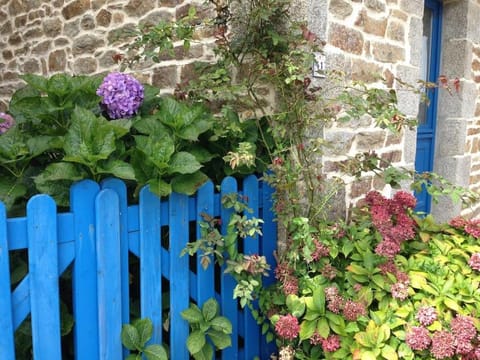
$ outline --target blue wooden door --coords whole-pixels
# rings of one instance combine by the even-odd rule
[[[436,83],[439,77],[440,59],[441,27],[442,5],[440,1],[434,0],[426,0],[424,10],[423,25],[422,46],[421,79],[429,82]],[[433,166],[435,143],[435,135],[437,111],[437,101],[438,91],[435,89],[429,89],[426,93],[428,100],[428,105],[424,101],[420,106],[418,117],[417,142],[415,165],[415,170],[419,173],[433,171]],[[424,189],[423,191],[414,193],[417,199],[417,206],[415,210],[429,213],[431,208],[431,197]]]

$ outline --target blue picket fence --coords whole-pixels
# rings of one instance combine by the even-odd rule
[[[231,295],[235,284],[232,278],[211,266],[205,271],[197,258],[195,270],[188,256],[179,256],[189,240],[199,238],[202,213],[221,218],[224,232],[232,210],[221,207],[221,197],[238,191],[254,211],[249,215],[263,219],[263,236],[246,240],[243,252],[264,254],[270,264],[274,264],[273,253],[276,247],[276,228],[272,212],[272,189],[252,175],[240,185],[232,178],[226,178],[217,193],[212,183],[205,183],[193,197],[174,193],[166,199],[161,199],[145,188],[141,189],[138,205],[127,205],[126,185],[118,179],[109,179],[100,184],[86,179],[72,186],[70,197],[70,212],[57,213],[55,201],[47,195],[36,195],[28,201],[26,217],[7,218],[4,206],[0,202],[0,359],[15,360],[14,332],[30,313],[33,347],[33,359],[38,360],[61,360],[59,277],[71,265],[72,274],[75,358],[81,360],[120,360],[128,354],[122,346],[120,336],[122,325],[130,322],[129,263],[132,254],[139,258],[140,296],[140,316],[152,319],[154,331],[151,343],[169,343],[170,359],[181,360],[190,358],[185,343],[189,333],[188,323],[179,315],[193,301],[200,305],[213,296],[219,301],[223,315],[228,317],[233,325],[232,346],[221,352],[220,359],[269,359],[269,352],[258,327],[249,312],[241,309]],[[28,273],[12,292],[10,283],[9,251],[28,249]],[[169,296],[169,331],[162,334],[165,317],[162,308],[163,296]],[[162,284],[168,283],[168,292],[162,289]],[[167,233],[167,248],[162,242]]]

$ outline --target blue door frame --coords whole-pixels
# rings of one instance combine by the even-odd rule
[[[442,3],[437,0],[425,0],[424,27],[422,39],[422,64],[423,80],[433,83],[437,83],[440,73],[441,25],[442,17]],[[429,105],[423,104],[420,106],[419,117],[419,124],[417,130],[415,169],[417,173],[428,172],[432,172],[434,158],[438,92],[436,88],[427,90],[427,94]],[[417,205],[416,210],[427,213],[431,212],[431,197],[424,188],[423,191],[414,193],[417,199]]]

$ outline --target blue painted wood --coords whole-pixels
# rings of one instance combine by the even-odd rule
[[[245,348],[244,346],[245,355],[250,359],[254,356],[258,356],[260,352],[260,330],[250,311],[244,311],[243,314],[244,330],[245,328],[244,336]],[[259,182],[257,176],[249,176],[244,180],[243,187],[243,194],[248,207],[253,211],[245,214],[248,218],[259,218],[259,204],[260,200],[259,193]],[[247,255],[260,255],[259,235],[254,235],[253,237],[247,237],[244,241],[244,253]]]
[[[200,306],[210,298],[215,298],[214,285],[214,265],[215,259],[211,257],[211,263],[205,270],[201,264],[201,260],[202,252],[197,255],[197,262],[196,273],[197,271],[196,286],[197,290],[196,292],[197,302]],[[196,221],[196,238],[199,239],[203,236],[201,234],[200,223],[207,221],[202,214],[214,218],[214,187],[212,182],[207,182],[199,189],[197,194]]]
[[[430,103],[426,108],[425,121],[418,126],[417,131],[417,150],[415,160],[415,169],[418,173],[434,171],[433,170],[437,118],[438,89],[428,89],[426,94]],[[430,29],[428,49],[424,55],[428,65],[425,81],[437,83],[440,74],[441,50],[442,7],[442,2],[438,0],[425,0],[425,9],[431,13],[431,22],[428,27]],[[417,202],[416,211],[429,213],[431,209],[431,195],[424,189],[420,192],[416,192]]]
[[[162,344],[162,288],[161,255],[160,198],[151,192],[148,187],[144,187],[140,193],[139,219],[140,237],[139,249],[140,261],[140,287],[141,317],[151,319],[153,326],[153,334],[150,343],[157,344]]]
[[[74,346],[77,359],[96,359],[99,353],[98,332],[97,277],[95,233],[95,199],[100,189],[98,184],[90,180],[85,180],[72,185],[70,192],[70,202],[74,220],[75,256],[75,262],[72,274],[73,296],[73,314],[75,319],[74,330]]]
[[[32,246],[35,256],[31,257],[33,273],[29,273],[16,288],[11,297],[12,314],[5,306],[1,306],[0,313],[6,309],[7,316],[2,316],[0,321],[8,321],[8,315],[15,329],[31,311],[36,325],[36,347],[53,349],[56,354],[38,349],[53,360],[59,359],[60,349],[58,302],[58,277],[74,260],[74,308],[76,320],[75,337],[76,359],[120,359],[127,352],[121,347],[120,335],[124,309],[129,307],[129,299],[121,290],[126,276],[121,272],[125,246],[140,258],[141,270],[141,301],[142,315],[153,319],[156,333],[152,342],[161,342],[161,275],[170,280],[170,341],[171,359],[189,359],[185,343],[188,333],[188,325],[180,316],[180,312],[189,306],[191,298],[201,305],[212,296],[220,300],[222,313],[230,319],[234,329],[232,347],[223,351],[222,358],[250,359],[259,354],[259,331],[245,312],[238,311],[237,302],[231,298],[235,282],[230,275],[221,274],[221,294],[215,294],[213,265],[205,272],[197,261],[198,268],[192,273],[189,269],[189,258],[178,256],[189,240],[189,221],[196,221],[196,239],[199,235],[199,221],[203,220],[201,213],[222,217],[222,232],[226,230],[232,210],[221,209],[221,196],[237,191],[237,182],[231,177],[223,182],[221,192],[216,194],[210,182],[200,189],[197,195],[191,197],[175,194],[163,201],[145,189],[140,194],[140,205],[127,207],[123,185],[116,180],[103,183],[104,190],[99,191],[99,185],[89,181],[77,183],[71,190],[71,212],[56,215],[54,202],[44,195],[32,198],[31,202],[40,201],[37,205],[29,205],[29,217],[3,220],[0,214],[0,255],[3,242],[20,249]],[[265,253],[271,262],[276,241],[275,226],[271,212],[271,191],[268,187],[260,188],[256,178],[249,178],[245,182],[242,194],[254,210],[253,216],[265,218],[264,235],[260,239],[246,239],[244,248],[247,253]],[[39,290],[51,295],[41,297],[41,301],[53,301],[57,303],[56,312],[48,310],[48,319],[44,308],[37,300]],[[162,248],[160,240],[161,226],[169,226],[170,249]],[[43,325],[39,328],[47,319],[56,324],[56,330],[45,333]],[[8,282],[0,281],[3,291],[10,293]],[[267,354],[262,343],[260,359]],[[0,269],[0,279],[10,277]],[[5,258],[0,256],[0,266],[5,267]],[[48,247],[42,239],[53,239]],[[7,296],[1,296],[0,301],[8,301]],[[37,226],[39,221],[47,230]],[[0,342],[7,343],[6,336]],[[238,336],[245,338],[240,343]]]
[[[99,355],[98,359],[107,360],[117,360],[122,358],[123,351],[120,337],[122,325],[122,295],[120,225],[120,212],[118,195],[112,189],[106,189],[100,191],[96,198],[95,206],[96,226],[97,277],[98,303],[99,349]]]
[[[116,192],[119,200],[120,218],[120,240],[121,262],[121,279],[122,299],[129,299],[129,255],[128,232],[128,216],[127,193],[126,184],[119,179],[111,178],[112,179],[107,179],[101,183],[101,189],[111,189]],[[128,302],[124,302],[122,305],[122,319],[123,323],[130,323],[130,311]],[[129,354],[126,351],[124,355]]]
[[[0,337],[0,353],[4,360],[15,360],[14,335],[11,294],[10,287],[9,251],[7,240],[7,222],[5,206],[0,202],[0,327],[2,334]]]
[[[180,257],[181,252],[185,247],[189,240],[188,203],[188,197],[182,194],[172,193],[169,198],[169,214],[170,232],[169,237],[170,255],[171,259],[170,264],[170,354],[171,359],[185,360],[189,359],[189,354],[185,344],[189,331],[188,323],[181,317],[180,313],[189,307],[189,260],[188,256]]]
[[[222,351],[222,360],[227,360],[238,359],[238,348],[239,344],[238,337],[239,333],[238,329],[239,325],[238,314],[238,301],[232,297],[233,292],[236,285],[235,281],[231,275],[222,273],[225,267],[222,267],[221,282],[221,304],[222,314],[228,317],[232,324],[233,331],[232,332],[232,346]],[[226,195],[233,193],[238,193],[237,183],[233,177],[226,177],[221,184],[221,193],[220,191],[221,198]],[[226,209],[222,207],[221,210],[222,230],[222,234],[226,233],[228,224],[233,213],[233,209]]]
[[[27,227],[29,251],[29,261],[31,321],[33,341],[33,357],[37,360],[61,360],[60,325],[60,310],[58,276],[57,225],[56,205],[52,198],[46,195],[36,195],[30,199],[27,205]]]

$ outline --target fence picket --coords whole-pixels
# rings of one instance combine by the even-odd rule
[[[7,240],[7,226],[5,206],[0,202],[0,328],[2,331],[2,336],[0,336],[0,354],[2,354],[2,359],[7,360],[15,360],[14,335],[12,308],[10,285],[9,251]]]
[[[185,247],[189,240],[188,203],[188,197],[182,194],[172,193],[169,198],[169,214],[170,234],[169,238],[170,256],[170,347],[172,359],[185,360],[189,359],[189,355],[185,343],[189,333],[188,323],[181,317],[180,312],[189,307],[189,260],[188,256],[180,257],[180,253]]]
[[[243,311],[244,330],[245,356],[250,355],[244,358],[246,360],[250,360],[252,355],[259,355],[259,349],[260,331],[258,326],[250,311]],[[257,177],[253,176],[249,176],[244,180],[243,187],[244,188],[243,193],[246,203],[252,212],[248,212],[245,214],[249,219],[254,218],[259,218],[259,183]],[[259,254],[260,247],[259,242],[259,235],[253,235],[255,236],[247,237],[244,241],[244,253],[248,255]]]
[[[239,327],[238,315],[237,300],[232,298],[233,292],[236,285],[235,281],[231,275],[222,273],[225,267],[222,267],[221,282],[221,306],[223,315],[228,317],[232,324],[232,346],[222,351],[222,360],[229,360],[238,359],[239,346],[238,335],[238,325]],[[220,194],[221,198],[229,194],[238,192],[237,183],[233,177],[227,177],[222,181]],[[226,209],[222,206],[221,210],[222,230],[222,234],[226,234],[227,229],[230,218],[234,211],[233,209]]]
[[[190,239],[190,231],[195,231],[195,240],[200,238],[201,222],[206,220],[203,215],[222,218],[221,232],[225,235],[233,210],[223,208],[220,201],[225,195],[239,192],[235,178],[228,177],[222,182],[220,193],[215,193],[213,183],[208,182],[192,197],[174,193],[167,199],[161,199],[145,188],[140,191],[140,205],[127,206],[126,184],[117,179],[109,179],[100,185],[90,180],[85,180],[71,186],[71,212],[57,215],[55,202],[47,195],[36,195],[27,204],[27,217],[7,219],[4,206],[0,203],[0,330],[0,360],[15,360],[14,331],[30,313],[32,317],[34,360],[61,360],[59,277],[73,261],[72,273],[75,359],[116,360],[124,358],[129,353],[121,344],[121,325],[129,321],[130,304],[129,289],[129,249],[140,261],[140,316],[152,319],[154,333],[149,343],[168,342],[171,360],[186,360],[190,358],[186,344],[190,327],[180,314],[193,299],[200,307],[211,297],[220,301],[222,315],[227,316],[233,325],[232,346],[222,351],[221,358],[225,360],[267,358],[272,350],[262,342],[259,329],[248,310],[238,310],[238,301],[232,297],[236,283],[232,276],[219,271],[212,263],[205,271],[201,265],[201,253],[196,256],[196,269],[190,270],[191,257],[179,255]],[[244,180],[242,193],[253,213],[245,215],[264,219],[263,235],[245,239],[243,249],[246,254],[264,254],[272,264],[276,240],[276,229],[271,211],[273,190],[254,176]],[[12,293],[10,288],[9,251],[28,248],[29,252],[29,272]],[[162,339],[162,299],[169,291],[169,339]],[[168,227],[168,249],[162,246],[162,226]],[[168,288],[162,288],[162,276],[170,282]]]
[[[60,312],[58,275],[57,228],[57,222],[56,205],[52,198],[46,195],[36,195],[30,199],[27,205],[27,228],[29,251],[29,262],[31,319],[33,342],[33,357],[37,360],[61,360],[60,323]]]
[[[100,189],[98,184],[90,180],[84,180],[73,185],[70,192],[71,209],[74,216],[75,248],[75,261],[72,274],[73,298],[73,314],[75,319],[74,330],[74,342],[76,359],[96,359],[99,353],[98,334],[97,278],[96,248],[95,239],[95,198]]]
[[[140,287],[141,317],[151,319],[153,326],[153,334],[150,343],[157,344],[162,344],[162,299],[161,244],[161,221],[160,198],[151,192],[148,187],[144,187],[140,193],[139,217],[140,237]]]
[[[101,184],[101,189],[111,189],[115,191],[118,197],[119,202],[120,220],[120,240],[121,262],[121,281],[122,299],[129,299],[129,254],[128,231],[128,216],[127,193],[126,184],[119,179],[111,178],[103,181]],[[122,306],[122,323],[130,323],[130,313],[129,304],[124,302]]]
[[[212,261],[206,269],[203,268],[201,264],[201,252],[197,256],[197,264],[196,268],[197,276],[196,280],[197,290],[197,303],[201,306],[207,299],[215,297],[214,280],[214,257]],[[212,217],[214,216],[214,188],[212,182],[207,182],[199,189],[197,194],[196,225],[196,239],[201,239],[201,234],[200,223],[206,220],[202,217],[202,213]]]
[[[118,195],[112,189],[106,189],[99,192],[96,198],[96,240],[97,262],[98,315],[99,335],[99,359],[104,360],[117,360],[122,358],[122,347],[120,335],[122,326],[122,305],[121,270],[120,227],[120,215]]]

